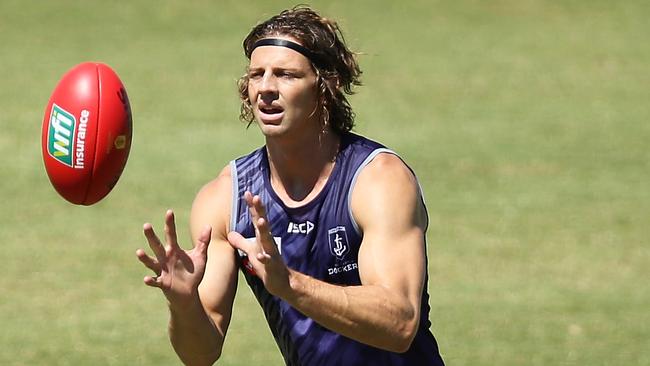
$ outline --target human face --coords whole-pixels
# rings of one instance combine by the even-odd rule
[[[254,115],[264,135],[268,137],[277,136],[299,131],[319,131],[318,118],[316,111],[318,103],[317,78],[309,60],[301,54],[286,47],[274,46],[260,46],[253,51],[248,69],[248,94]]]

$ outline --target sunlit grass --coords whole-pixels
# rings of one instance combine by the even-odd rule
[[[432,330],[449,365],[649,365],[649,276],[650,158],[649,141],[650,56],[647,2],[563,1],[503,1],[321,2],[312,4],[340,21],[352,46],[360,52],[365,84],[351,99],[359,118],[357,131],[393,147],[416,170],[426,195],[430,217],[428,240]],[[0,365],[179,365],[167,338],[167,311],[163,296],[141,284],[146,271],[136,260],[134,250],[146,245],[140,230],[146,220],[160,227],[165,209],[175,208],[186,247],[188,211],[196,191],[233,158],[263,144],[258,132],[239,123],[235,82],[245,67],[240,41],[252,25],[282,8],[270,2],[169,1],[158,5],[137,1],[121,4],[97,2],[26,2],[6,0],[0,2],[0,154],[0,186],[3,208],[0,212],[0,321]],[[43,109],[58,78],[74,64],[88,60],[108,62],[121,76],[130,95],[134,116],[134,141],[128,165],[118,185],[107,199],[92,207],[74,207],[57,196],[47,180],[40,157],[40,131]],[[221,365],[282,364],[282,359],[253,296],[242,280]]]

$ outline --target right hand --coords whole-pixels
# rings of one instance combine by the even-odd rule
[[[228,240],[232,247],[245,252],[257,276],[261,279],[269,293],[284,299],[290,295],[290,272],[283,260],[278,250],[276,243],[270,230],[270,225],[266,213],[266,209],[259,195],[254,195],[247,190],[244,195],[244,199],[248,207],[255,230],[256,240],[250,241],[244,238],[240,233],[233,231],[228,234]]]
[[[207,250],[211,236],[211,228],[207,225],[198,237],[193,249],[185,251],[178,245],[173,210],[167,210],[165,217],[165,233],[166,245],[162,244],[150,223],[145,223],[143,227],[144,234],[155,257],[148,256],[143,249],[138,249],[135,254],[143,264],[154,272],[156,276],[144,276],[144,284],[161,289],[171,305],[183,306],[189,304],[198,298],[198,287],[204,275],[207,258]]]

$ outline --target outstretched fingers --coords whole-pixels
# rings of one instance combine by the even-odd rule
[[[252,193],[250,191],[246,191],[244,194],[244,199],[248,207],[250,213],[252,217],[253,221],[256,221],[259,216],[258,212],[255,210],[253,202],[254,197]]]
[[[156,259],[146,254],[144,250],[140,249],[136,250],[136,255],[142,263],[156,274],[155,276],[145,276],[143,280],[146,285],[160,288],[162,283],[159,277],[162,271],[160,263],[165,261],[165,249],[155,233],[151,224],[146,222],[143,227],[143,231],[151,249],[154,253]]]
[[[245,202],[246,202],[250,212],[253,222],[255,222],[260,218],[266,218],[266,210],[261,198],[259,195],[253,195],[250,191],[246,191],[244,195]]]
[[[256,256],[261,262],[265,263],[270,259],[271,255],[277,254],[277,249],[274,241],[269,222],[266,216],[266,209],[260,196],[256,195],[252,195],[252,193],[247,191],[244,195],[244,198],[249,208],[249,211],[251,215],[252,221],[256,230],[256,234],[262,250]]]
[[[143,226],[143,231],[146,238],[151,249],[159,262],[164,261],[165,255],[165,250],[157,235],[155,233],[153,227],[150,223],[145,223]]]
[[[256,195],[252,198],[252,205],[256,212],[257,212],[257,216],[261,218],[265,218],[266,216],[266,210],[264,205],[260,196]]]
[[[152,287],[162,288],[162,282],[160,277],[158,276],[145,276],[143,280],[146,285]]]
[[[175,224],[175,219],[173,211],[170,209],[166,211],[165,220],[165,233],[166,241],[168,245],[168,249],[173,250],[180,249],[177,239],[177,236]]]
[[[277,251],[275,246],[275,242],[270,231],[269,223],[266,218],[260,218],[256,220],[255,225],[260,236],[259,239],[262,249],[262,251],[257,254],[257,258],[263,263],[267,263],[270,259],[272,254],[276,254]]]
[[[167,210],[165,215],[164,232],[164,242],[159,238],[150,223],[143,224],[143,231],[154,255],[149,255],[142,249],[136,250],[136,255],[141,263],[154,272],[142,278],[146,286],[161,288],[168,300],[179,298],[188,298],[194,295],[204,273],[207,257],[207,248],[210,242],[212,233],[211,227],[206,225],[199,234],[194,244],[194,248],[186,251],[181,248],[177,240],[177,234],[173,210]]]
[[[137,249],[139,250],[136,250],[136,255],[137,257],[140,261],[142,263],[148,268],[158,275],[162,274],[161,273],[161,268],[159,263],[154,259],[145,253],[145,251],[141,249]]]

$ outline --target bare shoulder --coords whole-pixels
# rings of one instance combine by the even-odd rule
[[[387,184],[404,183],[410,185],[417,185],[414,175],[408,167],[400,157],[392,153],[385,152],[379,154],[361,171],[358,179],[361,184],[373,182],[380,183],[389,183]]]
[[[230,194],[231,182],[231,170],[229,165],[226,165],[221,171],[218,176],[208,182],[201,188],[197,194],[195,201],[199,201],[213,199],[215,198],[214,195]]]
[[[355,219],[362,229],[365,223],[380,223],[385,220],[393,221],[403,219],[420,224],[426,220],[420,195],[419,185],[412,171],[401,158],[391,153],[380,153],[360,172],[352,192],[351,207]]]
[[[218,176],[205,184],[198,192],[193,202],[191,214],[191,228],[193,233],[201,230],[206,225],[210,225],[213,229],[213,237],[225,238],[227,234],[230,215],[230,210],[232,198],[232,187],[230,166],[226,165],[221,171]]]
[[[390,194],[401,195],[404,199],[413,194],[417,195],[419,191],[416,179],[412,172],[401,158],[391,153],[380,153],[365,167],[360,172],[353,191],[353,201],[356,196],[360,198],[369,198],[379,194],[383,195]]]

